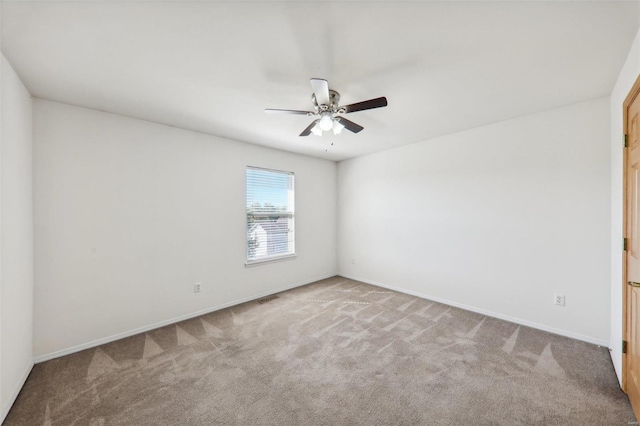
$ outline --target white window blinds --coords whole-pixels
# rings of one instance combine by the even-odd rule
[[[295,255],[294,222],[294,174],[290,172],[263,169],[252,167],[246,167],[246,212],[247,234],[247,263],[252,263],[275,259],[282,257]]]

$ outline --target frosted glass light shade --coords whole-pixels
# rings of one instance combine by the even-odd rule
[[[333,121],[333,125],[332,129],[335,136],[336,135],[340,134],[340,133],[344,127],[343,125],[336,120]]]
[[[324,113],[321,118],[319,122],[319,126],[321,130],[326,131],[331,130],[333,127],[334,120],[333,119],[329,113]]]

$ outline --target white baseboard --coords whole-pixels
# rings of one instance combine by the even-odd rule
[[[286,286],[278,289],[272,290],[230,302],[219,305],[195,312],[127,331],[61,350],[35,357],[33,362],[39,363],[81,351],[145,332],[199,316],[254,300],[321,280],[336,276],[336,274],[334,274]]]
[[[0,412],[0,425],[3,423],[11,408],[21,390],[25,383],[33,367],[34,363],[32,361],[23,374],[19,382],[17,387],[13,390],[10,396],[8,401],[5,403]]]
[[[340,273],[337,275],[350,279],[359,281],[403,293],[470,311],[510,322],[526,326],[548,332],[559,335],[594,344],[608,348],[609,342],[580,334],[575,333],[522,319],[506,315],[459,303],[449,300],[431,296],[427,294],[406,289],[354,276]]]

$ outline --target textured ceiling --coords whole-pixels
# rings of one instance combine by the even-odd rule
[[[2,6],[2,50],[34,96],[106,111],[290,151],[339,160],[407,144],[493,122],[603,96],[609,95],[638,28],[638,2],[480,2],[101,2],[4,2]],[[266,115],[263,108],[311,109],[310,77],[326,78],[345,104],[386,95],[389,107],[350,114],[348,118],[366,128],[358,134],[302,138],[297,135],[311,122],[310,116]]]

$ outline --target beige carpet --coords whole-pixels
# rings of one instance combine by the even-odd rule
[[[607,349],[339,277],[335,277],[279,294],[279,298],[264,303],[250,302],[51,361],[36,365],[6,420],[6,425],[201,425],[226,424],[251,425],[539,425],[625,425],[635,421],[627,397],[619,390]]]

